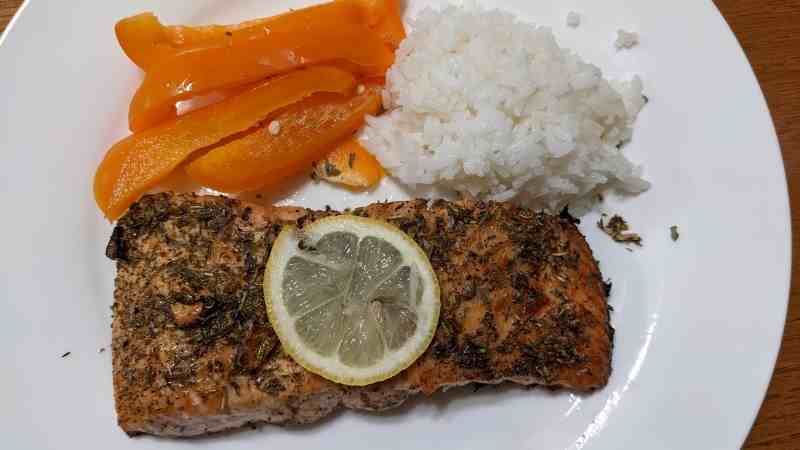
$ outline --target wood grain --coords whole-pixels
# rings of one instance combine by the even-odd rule
[[[800,3],[796,0],[715,0],[717,5],[736,34],[750,61],[765,93],[781,143],[788,181],[792,213],[792,228],[800,231]],[[800,449],[800,273],[797,269],[800,258],[800,241],[793,239],[793,269],[789,311],[780,354],[767,396],[746,443],[745,449]]]
[[[13,15],[18,8],[22,4],[22,0],[0,0],[0,33],[4,30]]]
[[[796,0],[716,0],[715,2],[731,26],[748,56],[767,98],[781,143],[789,184],[793,229],[800,230],[800,3]],[[766,399],[745,445],[744,449],[800,449],[800,273],[796,269],[793,273],[790,305],[782,347],[774,375]],[[22,0],[0,0],[0,33],[14,14]],[[800,259],[800,242],[793,240],[794,268]]]

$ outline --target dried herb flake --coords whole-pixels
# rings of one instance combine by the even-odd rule
[[[326,160],[324,163],[324,171],[326,176],[331,177],[335,177],[341,175],[341,171],[333,164]]]
[[[611,237],[614,241],[622,243],[631,243],[642,247],[642,238],[637,233],[629,232],[630,228],[627,222],[621,216],[617,215],[612,216],[606,224],[602,215],[597,224],[599,228]]]
[[[670,234],[671,238],[674,242],[678,240],[680,236],[677,225],[674,225],[670,227]]]

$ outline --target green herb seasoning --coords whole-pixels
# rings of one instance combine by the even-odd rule
[[[629,232],[630,228],[625,219],[618,215],[612,216],[606,224],[604,221],[605,214],[603,214],[597,224],[599,228],[611,237],[614,241],[622,243],[631,243],[642,247],[642,238],[637,233]]]
[[[671,238],[674,242],[678,240],[680,236],[677,225],[674,225],[670,227],[670,234]]]
[[[324,169],[326,176],[330,176],[335,177],[340,175],[341,171],[334,165],[328,161],[326,160],[324,164]]]

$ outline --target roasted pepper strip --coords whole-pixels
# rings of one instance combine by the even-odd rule
[[[395,49],[406,36],[401,13],[400,0],[340,0],[343,1],[352,1],[361,2],[365,8],[368,25],[371,29],[375,30],[383,41]]]
[[[186,171],[192,179],[201,184],[225,192],[239,192],[265,188],[269,189],[310,168],[313,162],[321,158],[343,139],[352,135],[363,124],[365,115],[377,113],[381,107],[381,86],[369,86],[364,92],[349,99],[323,94],[318,94],[289,108],[271,119],[266,127],[214,149],[186,166]]]
[[[386,43],[395,49],[406,35],[402,22],[399,0],[337,0],[332,2],[320,4],[274,16],[251,20],[232,25],[182,26],[165,26],[163,33],[164,43],[177,49],[220,43],[230,34],[253,38],[264,32],[265,28],[272,32],[302,32],[317,28],[329,28],[333,26],[341,30],[352,25],[361,26],[366,25],[371,29],[376,30]]]
[[[122,19],[115,26],[115,34],[122,49],[129,59],[142,69],[146,70],[159,58],[173,54],[176,50],[167,45],[168,37],[166,29],[152,12],[147,12]]]
[[[381,76],[393,62],[393,52],[378,39],[374,33],[363,27],[351,27],[339,32],[315,31],[304,33],[271,33],[255,39],[240,41],[233,39],[231,45],[184,51],[162,61],[150,69],[130,104],[129,123],[131,130],[138,131],[148,128],[173,115],[175,103],[210,91],[248,83],[305,66],[327,63],[333,63],[365,76]]]
[[[231,25],[186,26],[177,25],[164,27],[164,34],[167,44],[176,49],[182,49],[201,46],[218,45],[233,36],[245,39],[252,39],[268,33],[301,33],[316,29],[340,30],[352,26],[363,26],[367,23],[366,12],[364,6],[352,0],[341,0],[312,6],[273,16],[255,19]]]
[[[114,26],[118,41],[123,50],[130,59],[146,72],[154,61],[181,51],[194,48],[225,45],[231,37],[250,39],[266,33],[302,33],[314,29],[344,29],[350,26],[366,26],[375,31],[385,42],[394,49],[405,36],[400,13],[399,0],[338,0],[270,17],[262,18],[231,25],[185,26],[178,25],[164,26],[153,13],[148,12],[122,19]]]
[[[384,171],[377,159],[364,148],[354,136],[340,143],[321,160],[314,164],[313,172],[315,177],[337,184],[359,189],[369,188],[377,184],[384,175]]]
[[[110,148],[95,177],[94,191],[97,204],[109,219],[116,219],[142,194],[153,187],[192,153],[218,143],[224,139],[252,128],[267,117],[270,113],[298,102],[315,93],[324,92],[342,94],[352,93],[355,83],[353,76],[347,72],[333,67],[317,67],[297,71],[266,82],[246,92],[221,102],[189,113],[166,123],[124,139]]]

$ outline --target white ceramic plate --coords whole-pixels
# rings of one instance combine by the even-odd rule
[[[613,280],[614,370],[608,387],[588,396],[508,387],[440,394],[385,414],[345,412],[318,425],[293,430],[270,426],[191,441],[128,437],[116,426],[111,381],[109,346],[114,267],[102,254],[111,229],[96,210],[90,188],[93,172],[106,147],[126,134],[127,105],[141,75],[118,48],[111,28],[118,18],[151,9],[168,23],[234,22],[301,6],[305,1],[33,1],[26,2],[0,46],[0,145],[2,156],[0,245],[0,347],[4,363],[0,386],[0,427],[5,449],[73,448],[91,449],[246,448],[496,448],[735,448],[744,441],[768,385],[782,333],[790,272],[790,240],[788,199],[778,142],[758,84],[731,32],[710,1],[645,2],[633,0],[534,2],[523,0],[485,0],[486,4],[515,11],[527,20],[552,26],[561,44],[573,48],[613,76],[643,75],[651,102],[640,116],[628,156],[645,164],[654,188],[638,198],[610,201],[603,208],[623,214],[645,238],[645,248],[630,253],[595,229],[596,214],[585,217],[582,226],[606,275]],[[350,195],[321,185],[305,187],[282,201],[312,207],[344,207],[403,195],[390,181],[372,195]],[[641,46],[618,54],[611,47],[618,27],[641,32]],[[570,9],[583,13],[582,26],[567,30],[564,17]],[[669,226],[678,225],[682,236],[677,243],[670,241]],[[410,15],[429,2],[411,0]]]

